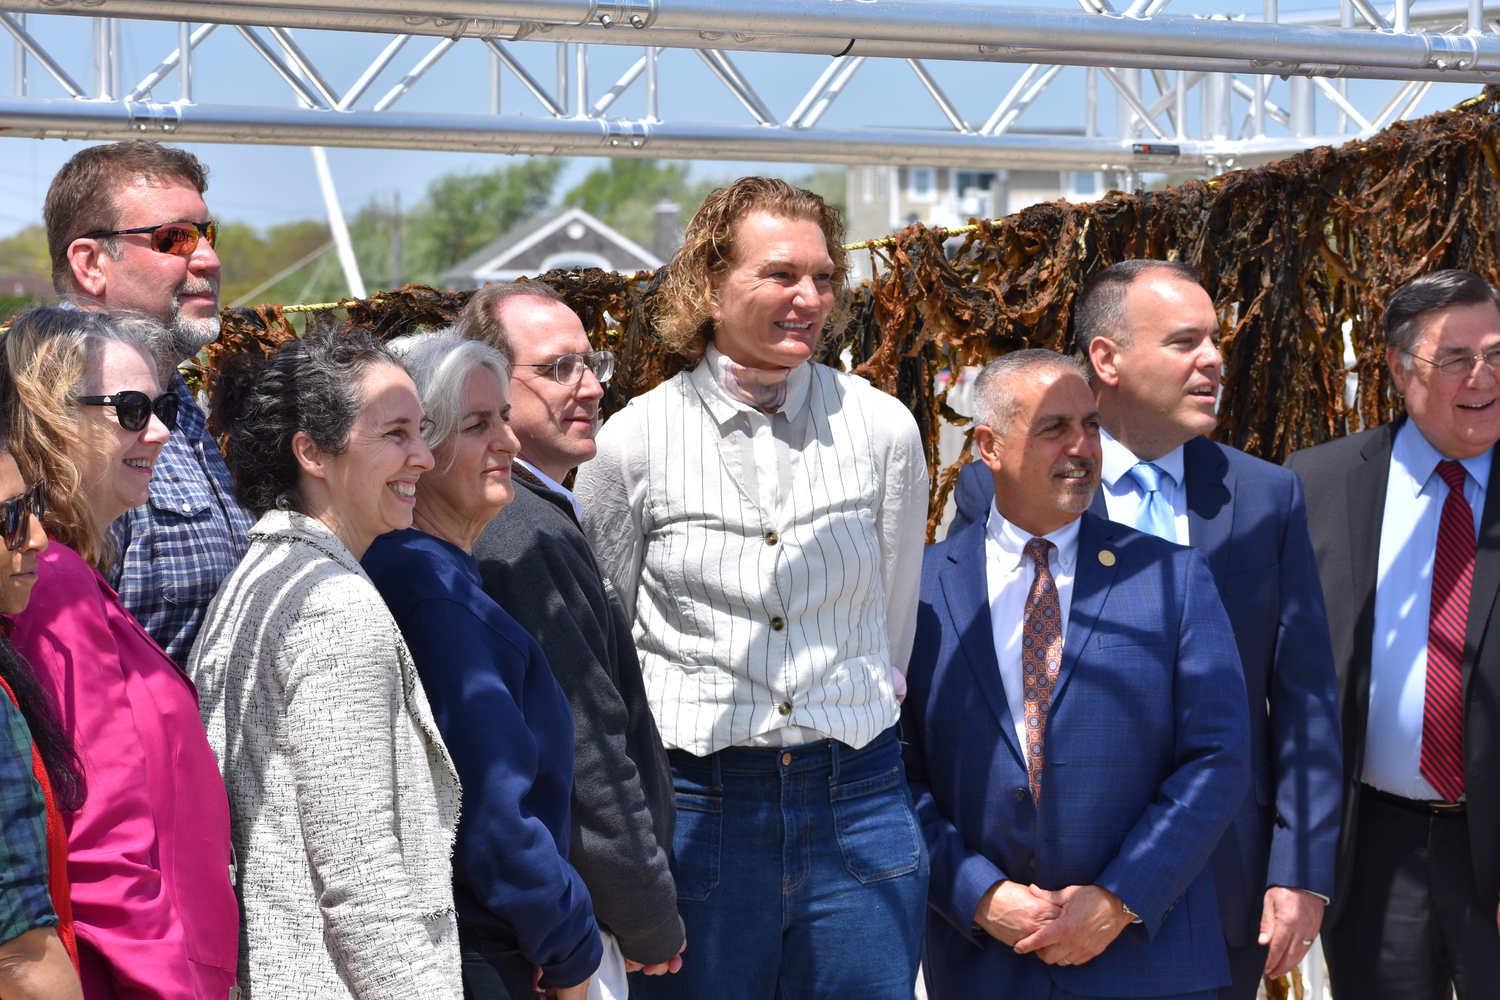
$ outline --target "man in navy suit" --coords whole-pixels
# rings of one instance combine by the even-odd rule
[[[916,637],[903,710],[907,773],[932,861],[924,964],[930,997],[1070,1000],[1079,996],[1210,1000],[1230,978],[1209,856],[1249,788],[1249,729],[1244,686],[1229,623],[1202,555],[1086,512],[1100,479],[1099,414],[1079,363],[1051,351],[1029,350],[1010,354],[988,366],[975,384],[978,453],[993,476],[997,498],[988,517],[926,551]]]
[[[1295,474],[1203,437],[1216,426],[1216,403],[1222,359],[1217,349],[1219,322],[1196,269],[1174,262],[1135,260],[1114,265],[1089,278],[1074,308],[1075,343],[1091,363],[1103,430],[1102,488],[1092,504],[1093,512],[1203,551],[1233,626],[1249,700],[1253,786],[1211,860],[1234,982],[1220,993],[1221,1000],[1253,1000],[1263,972],[1280,977],[1300,961],[1318,931],[1333,885],[1342,793],[1341,746],[1336,675],[1301,483]],[[995,490],[988,469],[974,462],[959,475],[957,516],[949,534],[987,515]]]

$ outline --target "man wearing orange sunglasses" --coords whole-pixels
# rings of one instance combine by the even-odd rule
[[[51,183],[44,208],[55,290],[79,308],[142,313],[163,324],[151,345],[165,390],[178,396],[178,425],[156,463],[148,504],[127,512],[113,527],[121,554],[110,577],[125,606],[175,661],[185,663],[207,607],[224,579],[242,557],[253,518],[235,501],[228,470],[206,428],[206,419],[176,368],[218,338],[220,262],[214,248],[217,228],[204,201],[208,172],[191,153],[139,139],[85,148],[67,162]]]

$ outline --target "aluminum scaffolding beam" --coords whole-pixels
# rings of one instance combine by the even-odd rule
[[[145,133],[186,141],[887,165],[933,165],[1107,172],[1129,185],[1145,173],[1208,173],[1275,160],[1317,144],[1341,142],[1409,113],[1434,81],[1476,83],[1500,80],[1500,0],[1403,1],[1388,17],[1369,0],[1348,0],[1346,13],[1304,12],[1283,24],[1269,0],[1262,20],[1164,15],[1165,0],[1133,0],[1121,14],[1106,0],[1080,0],[1083,11],[967,5],[930,0],[438,0],[0,0],[0,25],[16,39],[16,51],[46,71],[70,97],[37,97],[18,56],[16,95],[0,98],[0,125],[9,136],[112,139]],[[221,23],[270,66],[286,87],[207,105],[192,100],[211,62],[180,59]],[[452,49],[485,45],[489,78],[472,89],[488,96],[489,114],[403,110],[396,106]],[[686,63],[663,64],[662,53],[685,49],[697,55],[745,115],[737,121],[663,121],[658,96]],[[827,127],[820,120],[865,64],[899,69],[898,85],[922,93],[928,124],[892,128],[879,105],[847,100],[839,105],[842,122],[864,115],[864,124]],[[123,99],[119,83],[121,26],[135,18],[177,23],[177,47]],[[1081,134],[1028,134],[1025,114],[1063,71],[1090,66]],[[317,69],[328,36],[296,35],[303,28],[388,33],[383,50],[342,96]],[[789,53],[817,61],[818,80],[794,108],[766,101],[748,59],[741,67],[729,52]],[[937,80],[941,61],[1024,63],[1030,67],[978,96],[995,111],[967,118]],[[39,15],[91,19],[93,94],[76,84],[85,67],[37,42]],[[591,53],[623,44],[642,52],[604,94],[589,93]],[[535,102],[532,114],[499,114],[502,73],[508,73]],[[1117,105],[1115,136],[1097,135],[1098,77],[1111,84]],[[525,66],[542,45],[558,76],[551,94]],[[611,116],[643,76],[644,117]],[[432,36],[405,75],[392,62],[416,35]],[[1394,93],[1349,92],[1347,78],[1390,79]],[[1319,103],[1337,124],[1333,134],[1317,128]],[[1205,112],[1190,119],[1194,88]]]

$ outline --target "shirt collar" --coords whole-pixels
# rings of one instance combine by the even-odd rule
[[[1421,432],[1414,421],[1408,418],[1397,434],[1392,447],[1392,466],[1402,468],[1408,479],[1408,483],[1414,497],[1421,493],[1443,457]],[[1493,454],[1492,448],[1473,458],[1458,460],[1482,492],[1486,489],[1492,464]]]
[[[715,368],[715,360],[725,356],[713,345],[709,344],[701,361],[689,376],[716,421],[721,424],[740,413],[756,414],[761,412],[748,404],[731,396],[720,383]],[[805,363],[792,368],[787,381],[787,395],[784,404],[774,412],[793,419],[800,413],[808,398],[811,378],[810,363]]]
[[[544,473],[532,464],[517,456],[513,461],[526,469],[539,480],[548,489],[558,493],[565,497],[573,508],[577,516],[581,519],[582,513],[581,505],[576,499],[573,492]]]
[[[986,537],[998,547],[1007,566],[1018,565],[1030,558],[1025,552],[1025,546],[1034,536],[1022,530],[1004,518],[992,502],[987,524]],[[1072,570],[1077,551],[1082,518],[1078,517],[1061,528],[1042,537],[1053,543],[1057,547],[1058,564],[1065,570]]]
[[[1101,428],[1100,432],[1102,453],[1101,478],[1113,492],[1118,482],[1141,460],[1125,446]],[[1151,462],[1172,479],[1174,487],[1180,487],[1184,480],[1184,445],[1180,445],[1172,451]],[[1131,479],[1128,485],[1133,485],[1135,481]]]

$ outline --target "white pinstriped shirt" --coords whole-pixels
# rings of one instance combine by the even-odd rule
[[[793,371],[785,405],[768,416],[727,395],[707,360],[632,401],[599,431],[597,457],[580,468],[576,487],[585,531],[632,620],[649,698],[665,744],[702,756],[733,745],[780,746],[830,737],[860,748],[895,723],[898,710],[893,664],[904,670],[913,642],[926,514],[927,472],[916,422],[903,404],[858,378],[812,363]]]

